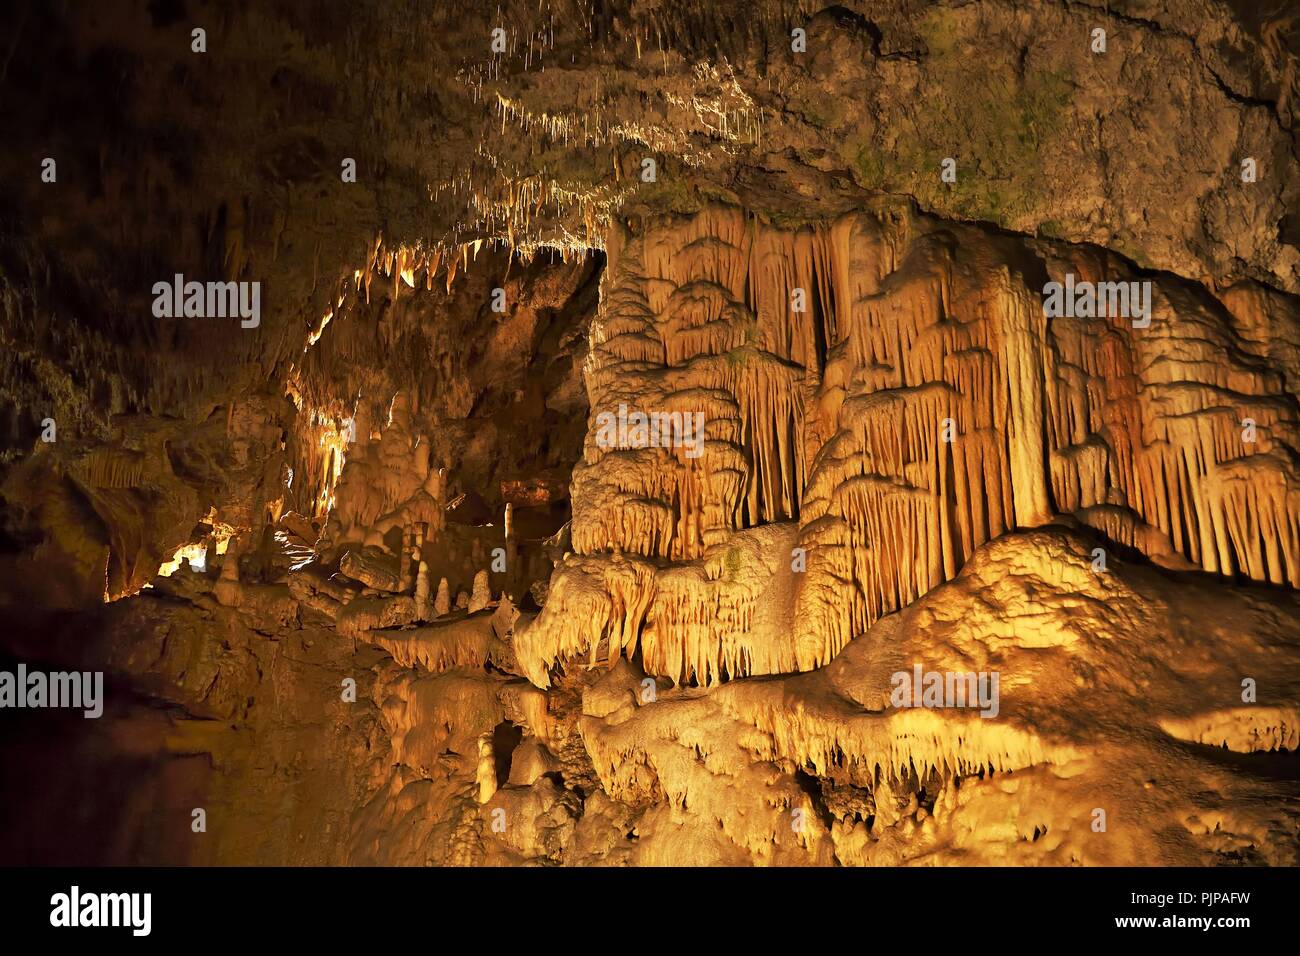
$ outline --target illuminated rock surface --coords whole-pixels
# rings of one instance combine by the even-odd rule
[[[189,19],[166,5],[109,0],[87,14],[19,3],[0,96],[14,139],[0,165],[0,408],[0,658],[106,672],[105,716],[4,713],[6,759],[24,772],[0,794],[0,862],[545,865],[1298,864],[1300,859],[1300,230],[1295,115],[1300,79],[1295,18],[1213,0],[1167,5],[890,4],[527,2],[495,10],[277,3],[211,17],[207,54],[190,52]],[[174,276],[261,283],[261,318],[156,318],[149,290]],[[1123,283],[1130,309],[1050,309],[1051,285]],[[44,156],[58,157],[57,182],[40,181]],[[792,28],[806,29],[807,52],[789,51]],[[507,52],[488,50],[500,22]]]

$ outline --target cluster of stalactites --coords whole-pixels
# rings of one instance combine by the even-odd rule
[[[463,239],[459,234],[433,243],[388,243],[382,233],[376,236],[363,264],[339,282],[330,303],[308,332],[304,352],[316,344],[336,315],[343,311],[351,295],[370,303],[372,285],[378,280],[389,282],[390,295],[396,301],[402,288],[432,290],[436,283],[450,295],[457,276],[465,276],[482,251],[508,250],[511,257],[527,262],[544,249],[558,252],[564,262],[580,259],[601,249],[595,219],[588,224],[589,234],[581,240],[571,236],[560,236],[545,242],[530,240],[516,232],[517,223],[512,218],[498,234]],[[506,197],[500,202],[506,209],[521,210],[533,207],[535,185],[530,181],[508,181],[504,187]]]
[[[592,412],[585,454],[574,476],[574,549],[586,557],[619,552],[675,562],[693,562],[746,529],[778,522],[796,522],[806,570],[797,577],[787,656],[800,668],[822,665],[878,618],[906,606],[958,572],[978,547],[1011,529],[1035,527],[1070,513],[1120,544],[1228,574],[1300,586],[1300,420],[1286,384],[1297,376],[1294,350],[1268,336],[1290,325],[1274,314],[1280,305],[1239,294],[1233,323],[1176,280],[1156,281],[1150,324],[1134,325],[1129,317],[1049,318],[1030,274],[1042,275],[1042,249],[1022,257],[973,230],[929,225],[903,211],[883,207],[827,225],[778,230],[736,210],[711,210],[634,235],[615,229],[585,371]],[[619,411],[706,411],[706,438],[697,456],[676,448],[613,448],[596,440],[600,418]],[[725,630],[685,624],[677,631],[657,627],[653,665],[673,674],[691,672],[693,660],[724,660]],[[1138,281],[1122,262],[1069,248],[1070,260],[1048,258],[1048,279],[1071,272],[1084,281]],[[674,620],[716,619],[717,607],[685,588]]]
[[[1072,512],[1102,506],[1128,509],[1139,522],[1155,530],[1170,549],[1209,571],[1300,587],[1300,479],[1294,466],[1300,441],[1300,419],[1285,383],[1294,371],[1236,357],[1257,348],[1283,362],[1296,356],[1279,343],[1277,349],[1241,341],[1236,332],[1247,322],[1230,324],[1195,300],[1176,298],[1177,306],[1157,294],[1151,327],[1138,332],[1122,319],[1054,320],[1052,345],[1060,360],[1046,397],[1051,483],[1057,509]]]
[[[852,239],[865,233],[857,218],[790,231],[773,228],[736,210],[715,209],[635,239],[619,232],[609,238],[610,262],[585,372],[592,410],[584,463],[575,479],[574,545],[581,554],[616,548],[648,556],[690,561],[735,530],[799,518],[810,453],[804,404],[820,380],[828,348],[839,334],[834,303],[875,290],[897,257],[896,239],[874,236],[866,245],[888,265],[873,262],[850,278],[849,264],[858,264]],[[708,441],[688,456],[675,449],[611,448],[598,442],[598,419],[622,408],[630,412],[702,414]]]
[[[1293,463],[1300,436],[1294,406],[1277,371],[1237,361],[1233,328],[1192,301],[1156,309],[1151,326],[1138,330],[1127,318],[1049,319],[1022,277],[1004,266],[964,276],[924,241],[882,293],[865,296],[854,305],[847,340],[828,366],[823,390],[812,400],[811,430],[822,443],[804,493],[801,542],[809,549],[809,574],[795,628],[804,640],[829,632],[835,646],[954,575],[977,546],[1012,528],[1031,527],[1070,512],[1120,543],[1150,553],[1173,552],[1212,571],[1300,585],[1300,492]],[[1087,264],[1059,266],[1087,277]]]
[[[335,505],[335,490],[346,463],[353,427],[352,416],[342,412],[333,413],[323,409],[301,407],[287,448],[292,476],[288,492],[288,504],[292,510],[316,518],[324,518]]]
[[[968,297],[963,317],[951,315],[947,275],[924,263],[914,289],[892,289],[887,297],[869,295],[854,306],[848,339],[831,364],[826,380],[836,392],[834,403],[819,403],[822,413],[835,416],[835,426],[819,452],[805,489],[803,542],[809,553],[810,577],[845,585],[808,587],[796,630],[806,640],[821,632],[833,651],[885,614],[903,608],[954,574],[979,545],[1011,528],[1033,526],[1051,518],[1052,509],[1043,441],[1044,379],[1053,367],[1043,314],[1023,286],[1005,269],[993,273],[979,295]]]
[[[955,717],[953,713],[924,708],[893,709],[885,713],[862,713],[846,719],[841,709],[791,706],[758,688],[747,686],[742,692],[721,694],[718,699],[725,713],[763,731],[765,736],[754,737],[760,759],[787,758],[799,766],[812,767],[818,776],[834,776],[851,773],[856,764],[874,784],[927,777],[934,773],[945,780],[986,771],[999,773],[1018,770],[1045,763],[1061,765],[1075,760],[1080,753],[1071,745],[1048,742],[1008,721],[983,720],[976,714]]]

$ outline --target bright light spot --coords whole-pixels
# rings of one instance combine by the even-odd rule
[[[202,542],[186,544],[178,548],[170,560],[161,565],[158,571],[159,576],[171,576],[179,569],[183,560],[187,560],[194,571],[205,572],[208,553],[207,547]],[[214,508],[205,519],[212,525],[217,555],[221,555],[226,553],[230,540],[235,531],[233,527],[217,520]]]

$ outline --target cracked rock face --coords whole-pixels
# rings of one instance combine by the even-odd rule
[[[14,710],[0,674],[0,732],[9,759],[39,785],[3,784],[0,861],[28,863],[495,865],[1296,865],[1300,841],[1295,754],[1300,717],[1300,164],[1296,137],[1300,18],[1285,2],[956,3],[529,2],[460,10],[404,0],[371,8],[273,0],[228,11],[193,2],[106,1],[88,9],[19,2],[0,64],[0,99],[12,138],[0,167],[0,669],[103,673],[103,716],[88,720],[53,701]],[[211,297],[160,309],[156,285],[233,289],[228,310]]]

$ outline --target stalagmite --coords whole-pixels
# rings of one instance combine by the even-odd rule
[[[440,579],[435,599],[433,612],[435,617],[440,617],[450,613],[451,606],[449,587],[447,578],[443,577]]]
[[[478,739],[478,766],[477,771],[478,799],[480,803],[487,803],[496,792],[497,787],[495,762],[491,735],[486,735]]]
[[[418,569],[416,581],[415,599],[418,612],[423,619],[428,619],[435,615],[433,606],[430,601],[430,591],[429,568],[426,561],[420,560],[418,564]]]
[[[414,523],[404,526],[402,546],[398,556],[399,572],[399,591],[406,592],[414,585],[424,541],[422,524]]]
[[[488,573],[480,569],[475,575],[473,582],[473,593],[468,599],[468,611],[472,614],[487,607],[491,600],[491,595],[488,578]]]

